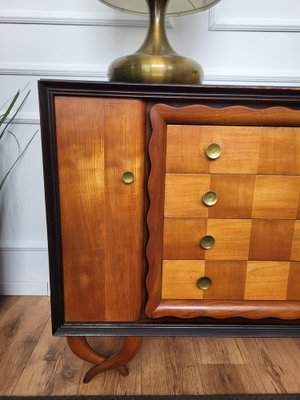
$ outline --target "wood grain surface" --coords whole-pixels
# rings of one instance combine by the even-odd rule
[[[233,174],[237,173],[244,174],[298,175],[300,174],[300,163],[298,155],[300,151],[300,128],[275,127],[231,126],[205,126],[202,120],[199,125],[180,125],[168,125],[167,132],[168,140],[166,164],[168,173],[190,173]],[[220,157],[215,160],[210,160],[204,152],[210,143],[216,143],[220,145],[222,151]],[[238,120],[238,114],[232,110],[231,118]],[[256,113],[253,109],[253,123],[255,123]],[[242,118],[236,123],[243,123]],[[228,124],[227,120],[224,125]]]
[[[140,318],[142,305],[143,225],[144,203],[145,106],[141,101],[133,100],[63,97],[55,97],[55,103],[59,182],[62,240],[65,317],[66,321],[134,321]],[[133,172],[135,179],[132,184],[122,183],[122,174],[128,171]]]
[[[238,219],[191,219],[164,219],[164,251],[163,255],[164,259],[195,259],[218,260],[247,260],[248,258],[251,229],[251,220],[247,219],[240,220]],[[212,236],[215,240],[215,244],[213,248],[206,250],[200,247],[200,240],[207,235]]]
[[[283,262],[275,261],[271,262],[221,261],[187,260],[163,260],[162,293],[162,298],[170,300],[173,299],[178,299],[237,300],[272,300],[276,301],[289,300],[300,300],[299,283],[300,263],[292,262]],[[197,287],[197,280],[203,276],[207,277],[211,280],[212,284],[210,288],[204,291]]]

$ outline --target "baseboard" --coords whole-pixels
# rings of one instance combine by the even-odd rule
[[[13,282],[0,282],[0,295],[49,295],[49,290],[48,286],[49,286],[47,281],[37,282],[27,282],[23,281],[21,282],[15,281],[11,281]]]
[[[47,242],[43,240],[39,241],[23,241],[18,240],[14,241],[0,241],[0,294],[5,295],[48,295],[49,289],[48,290],[49,273],[47,245]]]

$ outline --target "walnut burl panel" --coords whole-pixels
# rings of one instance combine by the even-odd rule
[[[61,218],[65,321],[134,321],[140,319],[142,303],[143,227],[144,199],[145,106],[141,101],[133,100],[68,97],[56,96],[55,103],[60,205]],[[136,178],[132,184],[123,183],[121,174],[130,170]]]
[[[149,240],[147,248],[149,267],[147,278],[148,301],[146,307],[146,315],[153,318],[172,316],[182,318],[191,318],[203,316],[218,318],[243,317],[253,319],[273,317],[284,319],[296,319],[300,317],[300,293],[299,289],[300,267],[300,227],[299,223],[300,163],[300,112],[282,107],[272,107],[264,109],[241,107],[214,108],[198,105],[179,107],[158,104],[153,107],[150,115],[153,130],[149,148],[151,168],[148,186],[150,201],[148,216]],[[204,152],[210,143],[218,143],[222,150],[220,157],[214,160],[209,159]],[[208,191],[215,191],[218,195],[218,202],[210,208],[203,204],[201,196]],[[201,238],[207,235],[213,236],[215,240],[214,247],[205,250],[200,245]],[[197,280],[204,276],[210,278],[211,286],[206,290],[198,289]]]

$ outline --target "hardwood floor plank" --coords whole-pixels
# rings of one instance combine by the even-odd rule
[[[167,345],[165,350],[169,356],[170,364],[174,377],[174,391],[176,395],[181,395],[204,394],[204,390],[202,382],[199,375],[199,371],[197,363],[197,359],[192,337],[189,341],[184,338],[171,337],[166,340]]]
[[[13,392],[13,396],[31,396],[72,395],[76,395],[81,375],[83,365],[83,361],[74,356],[69,349],[65,338],[61,337],[52,337],[51,332],[51,321],[49,320],[43,331],[42,335],[21,375],[19,380]]]
[[[11,395],[26,364],[38,341],[42,331],[49,317],[49,299],[46,297],[27,297],[23,302],[19,300],[13,305],[8,310],[0,320],[0,395]]]
[[[198,366],[205,394],[240,394],[245,393],[245,389],[241,379],[237,372],[237,368],[240,366],[233,365],[226,363],[228,364],[211,364],[205,365],[203,364]]]
[[[266,387],[267,393],[299,393],[300,389],[299,373],[300,365],[300,354],[299,350],[292,339],[286,338],[282,339],[277,338],[262,339],[244,339],[248,351],[253,363]]]
[[[170,356],[167,351],[169,338],[150,337],[145,339],[142,349],[142,395],[176,395],[176,375],[174,375],[174,370],[171,365]]]
[[[1,295],[0,298],[0,314],[3,319],[4,314],[8,311],[11,306],[15,305],[20,298],[22,296],[7,296]]]
[[[246,394],[252,393],[253,394],[258,394],[275,393],[275,391],[269,388],[269,391],[266,387],[255,365],[251,364],[239,365],[237,366],[236,371],[239,377],[241,384],[243,388],[243,393]]]
[[[249,362],[249,360],[242,341],[240,339],[232,338],[221,338],[199,337],[194,337],[193,341],[199,365],[203,364],[207,365],[214,364],[245,364]]]

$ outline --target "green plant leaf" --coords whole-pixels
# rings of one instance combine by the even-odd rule
[[[0,191],[1,191],[3,187],[5,182],[13,169],[21,158],[26,151],[29,146],[38,132],[38,130],[37,130],[26,145],[25,147],[14,162],[13,163],[3,178],[0,182]]]
[[[18,99],[20,95],[20,91],[19,89],[13,98],[7,109],[4,114],[1,115],[0,124],[0,128],[10,113],[15,104]]]
[[[16,116],[20,110],[23,106],[27,99],[30,93],[30,89],[26,94],[21,103],[12,116],[5,125],[3,129],[0,134],[0,140],[1,140],[5,133],[5,132],[9,126],[14,120]],[[8,109],[4,115],[6,115],[6,117],[3,116],[0,122],[0,126],[2,125],[7,117],[7,111],[10,110],[9,112],[11,111],[20,94],[20,92],[19,90],[15,96],[14,96],[13,100],[9,106]]]

